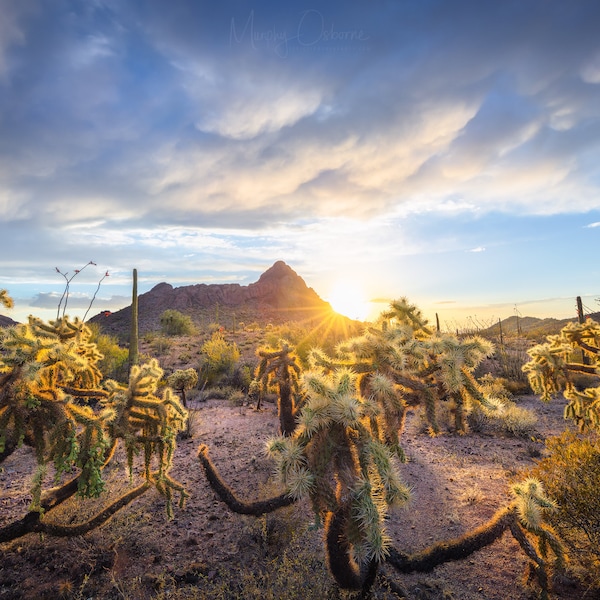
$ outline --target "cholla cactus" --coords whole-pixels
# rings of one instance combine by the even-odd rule
[[[296,406],[294,395],[298,390],[298,379],[301,371],[297,358],[290,345],[286,340],[280,340],[278,348],[258,348],[257,354],[261,360],[257,368],[256,379],[261,382],[263,392],[271,384],[277,385],[279,389],[278,400],[278,411],[280,422],[280,430],[282,434],[287,436],[292,434],[296,426]]]
[[[0,305],[4,306],[6,308],[13,308],[14,304],[12,298],[8,295],[8,291],[5,289],[0,289]]]
[[[97,365],[102,356],[90,341],[91,330],[79,320],[62,317],[47,323],[30,316],[28,323],[4,330],[0,335],[0,450],[3,458],[23,442],[33,446],[38,466],[33,482],[33,499],[31,510],[40,513],[56,504],[57,493],[64,500],[64,490],[42,498],[42,482],[46,467],[50,462],[55,464],[57,481],[63,473],[74,467],[79,469],[75,488],[71,482],[65,485],[70,493],[77,491],[83,497],[97,497],[104,488],[102,469],[110,459],[118,439],[124,439],[130,459],[143,449],[146,466],[146,480],[164,494],[167,500],[167,511],[171,512],[171,497],[174,490],[183,493],[183,487],[168,476],[177,433],[183,426],[186,412],[168,388],[160,399],[155,394],[162,372],[156,361],[132,370],[129,385],[125,387],[113,381],[102,384],[102,376]],[[158,470],[155,474],[150,468],[152,456],[157,456]],[[40,523],[33,519],[29,530],[42,530]]]
[[[462,433],[466,430],[465,413],[473,403],[482,404],[493,410],[495,405],[489,401],[471,373],[485,357],[493,353],[493,344],[479,337],[472,337],[462,340],[451,334],[443,333],[432,333],[416,307],[401,299],[391,303],[390,310],[384,312],[379,326],[369,328],[362,336],[344,342],[337,347],[337,358],[331,360],[318,352],[312,352],[311,359],[314,365],[330,369],[336,366],[347,366],[359,375],[360,391],[380,407],[376,417],[381,429],[380,437],[400,453],[399,436],[402,431],[407,407],[411,404],[420,404],[424,406],[431,433],[440,433],[436,418],[436,407],[441,400],[451,400],[454,406],[456,430]]]
[[[410,493],[397,474],[390,450],[371,434],[370,419],[373,407],[363,400],[357,387],[357,376],[348,370],[343,369],[328,375],[316,372],[305,373],[301,379],[307,398],[299,417],[297,428],[293,436],[273,439],[268,444],[268,452],[276,460],[278,476],[292,498],[309,497],[318,522],[325,520],[328,562],[333,575],[343,588],[361,589],[369,566],[381,562],[385,557],[389,541],[385,532],[384,521],[389,505],[405,503]]]
[[[437,566],[453,560],[462,560],[499,539],[508,529],[530,560],[530,564],[541,588],[541,600],[548,600],[548,577],[547,562],[552,552],[554,556],[554,567],[558,570],[562,569],[565,563],[564,547],[551,528],[544,523],[544,513],[555,509],[555,505],[546,495],[539,481],[531,478],[512,486],[513,501],[507,506],[499,510],[488,522],[474,530],[468,532],[458,538],[437,543],[419,552],[409,555],[391,547],[386,561],[401,573],[430,572]]]
[[[565,326],[558,335],[547,336],[547,343],[537,345],[528,351],[531,360],[523,366],[523,370],[527,375],[533,391],[541,396],[541,400],[548,401],[556,394],[562,391],[568,403],[565,409],[565,417],[574,420],[582,430],[588,428],[600,430],[600,384],[580,391],[575,387],[574,376],[580,374],[595,377],[597,382],[600,371],[600,324],[588,318],[585,323],[571,323]]]
[[[189,368],[184,370],[177,370],[168,377],[167,381],[168,385],[180,394],[183,406],[187,408],[187,401],[185,392],[195,387],[198,383],[198,372],[193,368]]]

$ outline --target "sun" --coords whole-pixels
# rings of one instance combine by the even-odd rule
[[[347,281],[342,281],[335,283],[327,299],[334,311],[352,319],[363,321],[368,318],[371,308],[370,303],[368,302],[362,289],[355,283]]]

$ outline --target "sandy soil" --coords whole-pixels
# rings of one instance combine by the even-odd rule
[[[196,456],[198,444],[208,444],[212,458],[230,485],[247,499],[267,498],[280,492],[272,480],[272,464],[263,451],[266,439],[277,434],[278,423],[273,404],[258,413],[250,407],[236,407],[221,399],[195,404],[193,411],[195,436],[179,442],[172,475],[185,484],[191,495],[184,510],[176,508],[174,521],[165,521],[163,499],[152,489],[98,529],[82,537],[69,539],[43,538],[33,534],[0,546],[0,600],[28,598],[122,598],[213,597],[218,587],[222,598],[241,597],[228,592],[228,577],[265,568],[282,568],[278,559],[292,547],[314,556],[314,577],[326,577],[321,542],[322,532],[307,529],[312,518],[307,502],[263,519],[234,515],[216,497],[206,482]],[[523,397],[518,404],[535,410],[539,418],[536,435],[528,439],[476,434],[464,436],[449,434],[431,438],[424,431],[419,413],[410,413],[403,439],[409,462],[400,466],[402,475],[413,491],[410,506],[392,512],[388,529],[396,547],[406,552],[422,549],[436,541],[451,538],[482,524],[510,500],[509,485],[520,478],[544,449],[543,438],[560,433],[565,427],[560,400],[546,405],[533,397]],[[430,574],[398,575],[385,565],[380,571],[398,584],[408,599],[495,600],[527,600],[536,596],[521,583],[526,560],[516,542],[506,533],[498,542],[463,561],[443,565]],[[31,450],[23,447],[3,463],[0,473],[0,527],[23,515],[30,499],[28,491],[33,460]],[[100,502],[71,500],[46,518],[64,523],[77,522],[93,512]],[[129,485],[124,457],[118,454],[105,473],[112,498]],[[353,597],[338,594],[330,583],[319,592],[307,592],[306,598]],[[379,579],[373,590],[373,598],[396,598]],[[264,593],[253,593],[253,597],[281,597],[268,592],[269,579],[261,579]],[[559,598],[579,598],[575,591],[561,590]]]

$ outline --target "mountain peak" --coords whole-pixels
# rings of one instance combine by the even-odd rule
[[[262,283],[280,280],[287,277],[291,277],[301,279],[301,277],[290,267],[283,261],[279,260],[274,263],[270,268],[261,275],[257,283]]]

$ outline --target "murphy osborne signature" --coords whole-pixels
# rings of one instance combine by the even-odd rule
[[[301,12],[296,29],[291,36],[286,30],[279,30],[275,28],[261,29],[256,29],[254,11],[250,12],[246,21],[241,29],[236,26],[235,18],[231,18],[230,29],[230,45],[248,42],[253,49],[270,48],[281,57],[287,57],[292,43],[299,47],[314,47],[320,44],[329,46],[342,44],[363,43],[369,40],[363,29],[352,29],[342,30],[336,29],[333,23],[327,24],[323,15],[318,10],[311,9]]]

